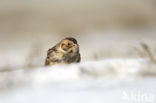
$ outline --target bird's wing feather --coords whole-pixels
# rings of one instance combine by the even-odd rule
[[[79,53],[77,62],[80,62],[81,61],[81,57]]]
[[[55,46],[51,48],[47,51],[47,56],[51,54],[52,52],[56,51],[56,46]]]

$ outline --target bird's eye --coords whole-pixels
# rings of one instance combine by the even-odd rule
[[[69,43],[66,45],[70,46],[72,44]]]

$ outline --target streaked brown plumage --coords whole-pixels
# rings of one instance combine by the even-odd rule
[[[76,40],[76,39],[70,37],[63,39],[63,40],[50,49],[48,50],[47,55],[45,62],[45,65],[52,65],[67,64],[76,63],[80,62],[81,59],[79,51],[79,46]]]

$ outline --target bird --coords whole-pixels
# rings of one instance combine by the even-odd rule
[[[78,63],[81,61],[81,58],[79,50],[79,46],[76,39],[72,37],[68,37],[63,39],[53,47],[48,50],[47,52],[47,56],[45,62],[45,66],[56,65],[61,65],[65,64]]]

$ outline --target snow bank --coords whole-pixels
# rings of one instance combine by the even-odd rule
[[[0,72],[0,87],[1,91],[4,90],[0,94],[0,103],[41,103],[45,102],[50,103],[54,102],[55,103],[84,103],[88,102],[93,103],[101,103],[105,102],[110,103],[118,102],[123,103],[139,103],[137,102],[146,103],[150,102],[155,103],[156,99],[155,97],[156,93],[156,84],[155,79],[156,71],[153,64],[147,60],[143,59],[120,59],[108,59],[97,61],[93,61],[83,62],[79,64],[64,65],[60,66],[55,66],[43,67],[31,69],[24,69],[16,70],[8,72]]]
[[[79,64],[64,65],[60,66],[55,66],[43,67],[32,69],[22,69],[16,70],[9,72],[0,72],[1,76],[0,83],[4,85],[2,85],[0,86],[1,88],[9,86],[12,84],[17,85],[18,87],[19,83],[24,84],[43,85],[42,84],[57,82],[79,81],[90,81],[94,80],[99,81],[108,81],[112,80],[113,81],[130,80],[134,80],[138,78],[141,78],[148,75],[150,76],[156,74],[155,69],[153,69],[153,65],[147,60],[143,59],[107,59],[105,60],[97,61],[83,62]]]
[[[84,62],[80,64],[76,64],[60,66],[53,66],[41,68],[37,70],[36,70],[32,73],[32,77],[34,80],[34,82],[38,82],[40,83],[44,82],[48,80],[53,81],[60,81],[79,80],[87,80],[96,79],[100,80],[115,79],[126,80],[131,79],[135,79],[138,77],[144,76],[146,73],[151,71],[152,65],[149,61],[141,59],[108,59],[106,60],[96,61]]]

